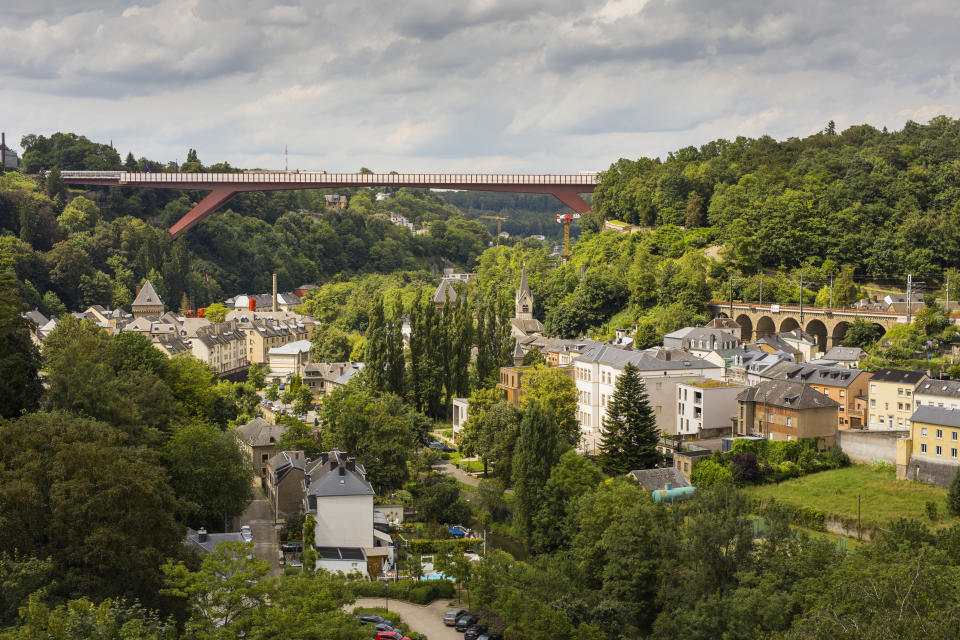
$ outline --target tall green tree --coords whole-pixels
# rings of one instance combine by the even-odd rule
[[[535,398],[528,404],[520,423],[518,436],[513,456],[512,477],[516,500],[515,521],[526,540],[530,543],[533,533],[533,520],[541,503],[545,486],[555,465],[564,451],[570,448],[569,442],[561,434],[551,408],[542,406]]]
[[[391,317],[390,316],[387,329],[386,356],[386,383],[388,391],[401,397],[406,397],[406,382],[407,376],[404,349],[403,329],[404,317],[402,299],[398,293],[394,301]]]
[[[371,310],[369,322],[365,335],[366,343],[364,360],[366,373],[371,389],[378,393],[386,390],[387,345],[387,328],[382,295],[378,295],[375,299]]]
[[[602,442],[600,446],[601,452],[599,459],[602,466],[610,472],[622,474],[635,469],[646,469],[657,465],[663,459],[656,447],[660,437],[655,415],[649,404],[644,384],[637,368],[628,362],[621,374],[617,376],[613,397],[608,406],[601,430]]]
[[[557,367],[536,366],[531,370],[526,372],[521,379],[521,387],[523,394],[521,401],[521,409],[525,410],[530,403],[536,401],[543,407],[549,409],[557,424],[560,434],[569,445],[576,446],[580,440],[580,427],[576,418],[577,404],[575,384],[565,371]]]
[[[543,499],[533,520],[533,529],[531,537],[534,548],[540,552],[551,552],[567,546],[573,534],[576,511],[579,507],[579,501],[582,496],[595,490],[604,478],[602,471],[592,462],[571,449],[565,452],[552,470],[543,492]]]
[[[42,391],[42,387],[38,375],[41,361],[39,351],[31,340],[29,322],[19,314],[22,302],[18,297],[13,270],[0,266],[0,390],[0,417],[10,418],[37,408]]]
[[[252,463],[233,431],[224,431],[205,425],[191,424],[175,428],[163,448],[163,457],[170,474],[170,481],[179,498],[188,503],[191,510],[186,522],[194,528],[206,527],[211,530],[229,530],[233,518],[242,514],[252,499],[252,483],[254,475]]]
[[[61,413],[33,413],[16,420],[0,420],[0,549],[18,549],[21,553],[52,560],[53,574],[49,592],[56,597],[88,597],[98,600],[116,597],[139,599],[145,606],[159,607],[160,566],[166,558],[177,558],[183,553],[182,530],[174,518],[183,508],[168,483],[166,473],[157,455],[147,448],[130,446],[126,434],[97,421]]]

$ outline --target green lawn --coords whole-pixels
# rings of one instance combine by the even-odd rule
[[[899,517],[927,520],[925,504],[929,501],[936,502],[942,519],[946,519],[946,490],[921,483],[895,479],[895,472],[891,469],[880,469],[865,465],[853,465],[846,468],[821,472],[783,482],[779,484],[761,485],[744,489],[748,495],[765,499],[774,498],[779,501],[798,506],[809,506],[824,512],[827,516],[836,515],[846,518],[857,518],[858,494],[861,498],[861,516],[863,523],[884,526]]]

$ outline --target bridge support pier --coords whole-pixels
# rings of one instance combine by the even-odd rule
[[[169,229],[169,233],[175,238],[179,237],[183,233],[197,224],[232,198],[238,191],[228,188],[218,188],[213,190],[196,205],[193,209],[177,222]]]
[[[590,211],[590,204],[585,201],[575,190],[557,190],[548,192],[576,212],[582,214]]]

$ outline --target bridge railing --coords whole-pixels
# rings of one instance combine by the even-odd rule
[[[436,173],[392,174],[329,173],[314,171],[256,171],[236,173],[133,172],[119,171],[63,171],[63,179],[116,179],[122,184],[152,183],[259,184],[309,184],[364,185],[419,184],[432,186],[443,185],[457,185],[568,186],[594,187],[598,183],[596,175],[554,174],[440,174]]]
[[[823,312],[859,315],[877,315],[904,316],[904,312],[881,310],[865,310],[854,307],[819,307],[805,304],[802,308],[804,312]],[[777,306],[780,312],[787,311],[799,311],[801,307],[797,304],[767,303],[761,304],[757,302],[733,301],[734,308],[743,308],[748,307],[755,310],[762,310],[773,313],[772,307]],[[711,300],[707,306],[722,308],[730,306],[730,301]]]

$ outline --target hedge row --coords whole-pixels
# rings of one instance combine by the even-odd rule
[[[409,552],[415,554],[424,554],[437,553],[440,549],[445,547],[454,552],[472,552],[478,545],[482,545],[482,539],[470,538],[462,539],[414,539],[409,541]]]
[[[449,598],[455,596],[455,589],[451,582],[444,580],[427,581],[402,580],[394,582],[368,581],[351,583],[351,590],[355,595],[365,597],[386,597],[421,604],[427,604],[438,598]]]

